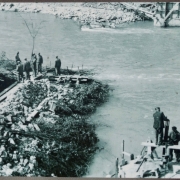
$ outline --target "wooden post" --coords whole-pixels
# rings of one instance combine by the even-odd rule
[[[119,159],[117,157],[116,164],[116,178],[118,175],[118,171]]]
[[[136,172],[138,172],[143,163],[144,163],[145,159],[145,157],[142,162],[140,164]]]
[[[165,128],[164,137],[164,141],[167,142],[168,138],[169,127],[170,121],[165,121]]]
[[[124,139],[123,141],[123,153],[124,151]],[[123,155],[123,160],[124,158],[124,153]]]

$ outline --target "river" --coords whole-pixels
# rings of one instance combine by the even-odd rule
[[[140,152],[142,148],[140,144],[149,137],[154,138],[153,129],[153,119],[152,115],[156,106],[159,106],[165,114],[171,121],[170,126],[175,125],[180,130],[180,55],[180,32],[179,28],[164,28],[154,27],[152,22],[142,22],[125,24],[120,28],[115,30],[87,31],[81,31],[77,23],[70,20],[61,20],[51,15],[39,14],[20,14],[29,21],[30,18],[39,23],[44,19],[43,27],[37,37],[35,47],[35,53],[41,52],[44,58],[44,65],[54,65],[55,58],[58,54],[62,61],[62,68],[71,67],[75,68],[80,67],[91,69],[96,73],[95,77],[109,84],[112,89],[110,96],[109,101],[97,109],[97,111],[91,118],[95,123],[99,124],[97,131],[100,142],[101,151],[95,154],[94,158],[87,174],[87,177],[103,177],[103,172],[108,173],[114,165],[117,157],[121,157],[122,145],[122,140],[125,140],[125,150],[136,155]],[[32,46],[32,39],[27,29],[18,13],[8,12],[0,12],[0,50],[6,52],[8,58],[13,59],[19,50],[21,59],[30,58]]]

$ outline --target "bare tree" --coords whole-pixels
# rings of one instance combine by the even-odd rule
[[[34,50],[35,44],[35,40],[37,36],[39,33],[40,29],[42,29],[42,24],[46,21],[41,21],[38,26],[35,26],[35,25],[32,19],[31,18],[30,16],[31,23],[27,23],[29,22],[24,18],[20,15],[22,14],[19,14],[22,19],[23,19],[24,23],[28,30],[30,35],[31,35],[33,42],[32,51],[32,55]]]

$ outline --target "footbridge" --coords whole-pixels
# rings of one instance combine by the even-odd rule
[[[138,7],[136,3],[120,3],[122,4],[128,9],[132,9],[138,11],[139,11],[150,18],[154,21],[154,25],[157,26],[163,27],[172,26],[180,26],[180,2],[159,2],[154,4],[155,6],[153,9],[149,8],[147,11],[147,8],[143,8],[139,6]]]

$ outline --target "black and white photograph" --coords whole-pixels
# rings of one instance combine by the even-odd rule
[[[0,9],[0,176],[5,177],[72,177],[95,178],[180,178],[180,45],[180,2],[42,2],[34,3],[0,2]]]

